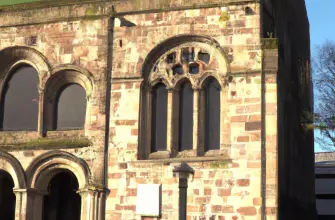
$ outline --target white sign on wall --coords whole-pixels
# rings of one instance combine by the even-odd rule
[[[159,184],[139,184],[137,187],[137,197],[136,214],[143,216],[147,216],[158,217],[160,216],[160,212],[161,192],[161,185]]]

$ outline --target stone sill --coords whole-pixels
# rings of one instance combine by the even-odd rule
[[[32,150],[48,150],[55,149],[78,148],[87,147],[91,145],[90,141],[84,134],[84,130],[70,130],[66,131],[48,131],[47,137],[40,137],[38,132],[18,131],[20,132],[0,132],[0,138],[1,142],[0,147],[1,150],[9,151]]]
[[[205,162],[218,162],[223,164],[227,164],[232,163],[232,159],[228,158],[224,156],[198,156],[198,157],[178,158],[157,159],[153,160],[143,160],[133,161],[129,163],[138,164],[161,164],[168,165],[172,163],[177,163],[186,162],[190,163]],[[220,167],[220,165],[217,166]]]

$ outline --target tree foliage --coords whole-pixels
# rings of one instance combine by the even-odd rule
[[[322,45],[318,47],[316,51],[316,55],[313,60],[313,79],[315,90],[315,106],[314,123],[316,128],[320,130],[321,136],[316,136],[316,140],[320,145],[321,148],[328,150],[335,150],[335,43],[331,42],[327,42]]]

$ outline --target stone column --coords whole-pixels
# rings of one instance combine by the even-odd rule
[[[43,205],[44,197],[47,193],[43,191],[35,189],[16,189],[14,191],[16,198],[16,203],[15,220],[42,220],[43,212]]]
[[[198,155],[197,151],[198,151],[199,146],[198,145],[198,139],[199,127],[198,120],[199,112],[198,114],[199,98],[199,91],[198,89],[194,89],[193,104],[193,149],[197,154]]]
[[[173,126],[172,125],[173,121],[172,119],[172,115],[173,109],[172,111],[173,105],[173,91],[169,89],[168,94],[167,112],[167,151],[171,152],[172,150],[172,143],[173,139],[172,134],[172,130]]]
[[[44,90],[42,88],[38,88],[39,96],[39,100],[38,105],[39,103],[38,122],[38,131],[40,136],[42,137],[44,134],[44,128],[43,124],[44,120]]]
[[[105,218],[105,208],[107,195],[109,194],[109,190],[107,189],[99,189],[95,188],[91,187],[93,188],[86,188],[78,191],[81,197],[81,220],[104,220]]]

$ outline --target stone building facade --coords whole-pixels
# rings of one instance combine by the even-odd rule
[[[6,197],[0,201],[0,217],[31,220],[50,219],[128,220],[135,219],[178,219],[178,180],[173,173],[174,167],[184,161],[195,170],[188,184],[187,219],[251,220],[255,219],[315,219],[313,133],[306,128],[304,114],[312,111],[311,82],[309,68],[309,25],[303,0],[260,1],[256,0],[202,0],[197,2],[184,0],[136,0],[86,1],[64,0],[35,2],[0,7],[0,86],[2,110],[1,114],[0,189]],[[5,104],[9,103],[10,82],[14,87],[14,74],[27,66],[34,68],[38,80],[37,86],[23,89],[37,90],[36,113],[24,117],[36,118],[36,129],[5,129],[8,121]],[[86,109],[81,129],[58,129],[60,98],[67,86],[76,84],[85,90]],[[160,184],[160,213],[158,217],[142,216],[136,213],[138,184]],[[64,109],[77,108],[69,102]],[[17,102],[14,109],[26,109]]]

